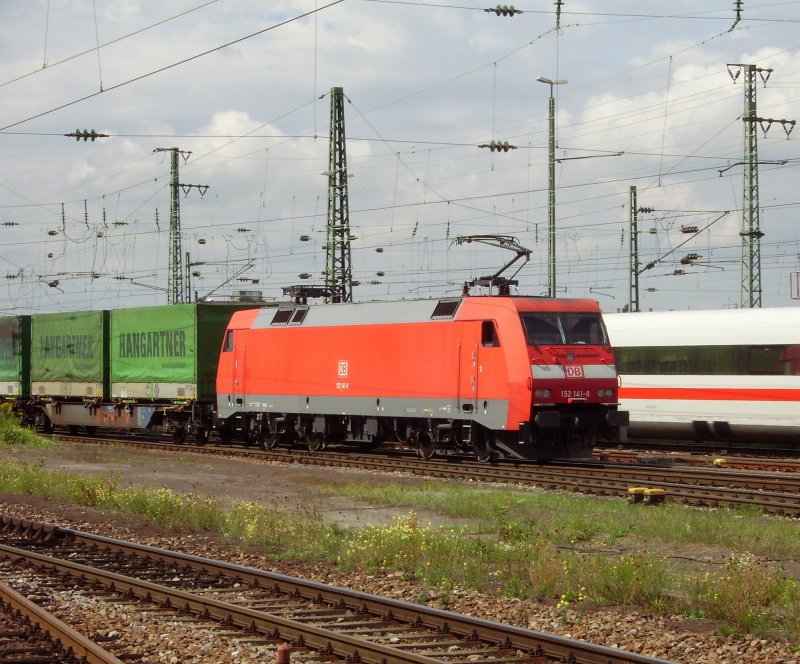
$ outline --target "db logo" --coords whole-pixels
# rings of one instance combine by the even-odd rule
[[[338,361],[338,377],[348,377],[348,361]]]
[[[565,367],[565,374],[567,378],[583,378],[584,376],[583,367],[578,365],[569,365]]]

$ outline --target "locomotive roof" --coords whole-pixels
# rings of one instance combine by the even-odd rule
[[[644,312],[605,314],[604,318],[612,345],[619,347],[702,345],[800,344],[800,307],[672,311],[664,312]]]
[[[498,308],[508,311],[600,311],[597,302],[589,299],[560,299],[528,297],[482,296],[462,296],[452,298],[327,304],[323,305],[282,305],[277,308],[265,308],[258,310],[248,327],[259,328],[302,325],[319,327],[328,326],[374,324],[393,324],[483,318],[491,318],[494,310]]]

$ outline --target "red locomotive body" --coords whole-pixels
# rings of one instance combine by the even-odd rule
[[[468,450],[484,460],[497,456],[540,459],[589,456],[597,437],[617,439],[619,427],[627,424],[626,413],[617,411],[617,373],[597,303],[591,300],[558,300],[521,297],[463,297],[449,299],[307,306],[295,304],[234,313],[225,335],[217,377],[218,428],[225,439],[241,438],[268,447],[300,440],[316,451],[333,442],[358,441],[370,444],[395,441],[413,446],[427,459],[438,449]]]

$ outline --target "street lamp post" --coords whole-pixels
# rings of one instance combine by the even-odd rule
[[[549,177],[548,210],[548,297],[556,297],[556,254],[555,231],[555,103],[553,92],[553,86],[568,83],[566,79],[553,80],[540,75],[536,80],[550,86],[549,107]]]

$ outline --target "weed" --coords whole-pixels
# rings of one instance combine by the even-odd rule
[[[18,447],[41,448],[53,447],[58,444],[51,439],[41,437],[32,429],[26,428],[19,426],[17,418],[12,414],[8,408],[0,408],[0,447]]]

